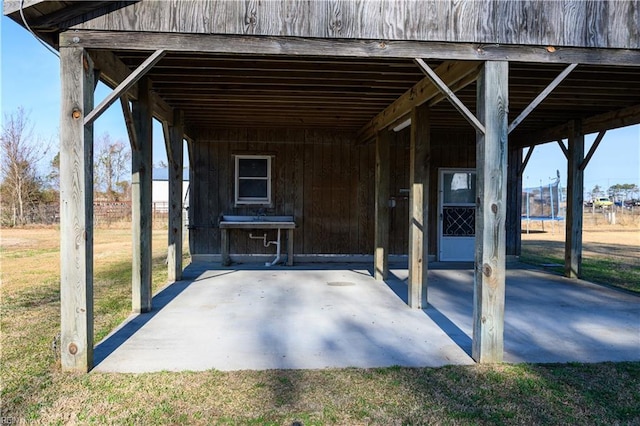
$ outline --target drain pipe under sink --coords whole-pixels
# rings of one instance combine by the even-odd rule
[[[277,230],[277,241],[267,241],[267,233],[264,233],[263,236],[254,236],[251,232],[248,238],[258,240],[263,240],[264,247],[268,247],[274,244],[276,245],[276,258],[271,262],[265,262],[265,266],[273,266],[280,262],[281,258],[281,230],[279,227]]]

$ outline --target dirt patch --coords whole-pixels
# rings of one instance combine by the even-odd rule
[[[640,292],[640,227],[634,224],[605,224],[595,225],[587,220],[585,215],[585,225],[583,229],[583,241],[581,278],[592,282],[619,287],[636,292]],[[554,227],[549,223],[544,224],[533,221],[529,223],[529,233],[526,233],[526,224],[523,222],[522,247],[521,259],[525,262],[544,267],[549,270],[562,274],[564,269],[565,233],[564,222],[557,223]]]
[[[583,230],[583,257],[610,257],[633,260],[640,258],[640,227],[632,226],[603,224],[598,226],[586,225]],[[526,224],[523,222],[522,245],[533,243],[540,245],[545,245],[554,251],[558,249],[564,251],[565,233],[564,222],[558,222],[553,226],[547,222],[544,226],[538,221],[531,221],[529,225],[530,232],[526,234]]]

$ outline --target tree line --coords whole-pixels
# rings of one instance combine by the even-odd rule
[[[0,147],[2,154],[0,161],[0,221],[3,226],[22,226],[28,223],[54,221],[50,217],[43,220],[42,215],[50,216],[59,214],[59,188],[60,162],[59,151],[43,168],[42,163],[51,153],[53,141],[48,141],[34,134],[33,125],[27,112],[21,107],[15,111],[4,115],[0,137]],[[128,144],[118,139],[113,141],[109,134],[106,133],[96,139],[94,146],[94,201],[129,201],[131,196],[130,181],[131,152]]]
[[[614,201],[636,200],[640,199],[640,187],[636,184],[629,183],[619,184],[612,185],[606,190],[598,185],[594,186],[590,193],[592,199],[595,199],[603,197],[607,197]]]

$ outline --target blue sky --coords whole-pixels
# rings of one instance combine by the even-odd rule
[[[52,140],[54,145],[58,144],[60,94],[59,59],[42,45],[28,32],[8,18],[3,16],[1,20],[1,63],[0,70],[2,116],[14,112],[21,106],[28,113],[34,128],[34,134],[46,141]],[[120,104],[116,102],[94,122],[94,135],[96,139],[105,133],[109,134],[112,141],[119,139],[128,143],[128,138]],[[153,162],[167,161],[161,124],[154,120],[154,135]],[[95,93],[96,106],[111,90],[100,82]],[[55,145],[48,157],[53,157],[58,150]],[[48,162],[43,160],[41,168],[47,166]]]
[[[21,106],[29,113],[34,127],[34,133],[57,144],[60,88],[58,58],[36,41],[33,36],[3,15],[1,22],[1,114],[11,113]],[[605,189],[616,183],[633,183],[640,186],[640,125],[608,131],[585,171],[585,191],[590,191],[596,184]],[[522,178],[525,188],[547,183],[560,171],[563,187],[566,180],[566,160],[556,142],[536,147]],[[119,104],[117,102],[95,122],[94,130],[96,138],[108,131],[112,140],[119,139],[127,141],[127,134]],[[166,160],[161,128],[157,122],[154,127],[154,163]],[[101,83],[96,92],[96,104],[110,91]],[[587,135],[585,154],[595,139],[595,135]],[[58,152],[54,145],[51,156]]]

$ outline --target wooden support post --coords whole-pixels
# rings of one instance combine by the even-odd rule
[[[231,264],[230,253],[230,248],[229,229],[223,228],[221,231],[221,262],[222,266],[228,266]]]
[[[183,115],[181,111],[175,109],[174,114],[173,125],[169,127],[168,155],[169,163],[169,171],[168,182],[169,186],[168,249],[167,261],[168,265],[168,281],[172,282],[180,280],[182,275],[183,217],[183,148],[184,144],[183,139],[184,132],[183,125]]]
[[[411,308],[425,309],[427,305],[427,295],[428,223],[428,201],[430,150],[430,112],[427,105],[413,107],[411,121],[410,158],[410,186],[409,209],[409,237],[408,260],[409,265],[408,292],[408,303]]]
[[[152,268],[152,120],[152,108],[150,100],[150,85],[148,79],[142,78],[138,83],[138,99],[133,102],[133,115],[138,145],[137,149],[132,149],[132,247],[133,251],[132,274],[132,311],[138,313],[150,311],[152,298],[151,280]]]
[[[566,224],[565,253],[565,276],[572,278],[579,278],[581,274],[582,252],[582,233],[583,211],[583,178],[584,172],[580,167],[584,158],[584,135],[582,131],[582,123],[577,120],[569,123],[568,154],[567,193]]]
[[[523,149],[516,147],[510,147],[508,153],[507,203],[506,234],[506,252],[507,256],[519,256],[521,253],[521,228],[522,218],[521,214],[522,208],[522,173],[521,175]]]
[[[293,266],[294,258],[294,229],[288,229],[287,232],[287,266]]]
[[[502,362],[504,344],[503,339],[504,319],[505,277],[506,260],[505,255],[505,239],[507,158],[508,62],[502,61],[487,61],[478,81],[477,94],[477,115],[485,127],[485,135],[477,133],[477,199],[474,289],[473,333],[472,356],[479,363]]]
[[[386,130],[382,130],[376,134],[376,159],[375,182],[375,196],[376,200],[375,225],[374,276],[376,280],[383,280],[387,279],[389,269],[388,265],[389,249],[389,206],[390,190],[389,186],[390,174],[390,140],[392,135],[390,131]]]
[[[60,150],[60,265],[61,273],[60,290],[61,312],[61,364],[64,371],[88,372],[93,366],[93,126],[83,126],[84,115],[93,109],[94,78],[93,63],[83,48],[68,47],[60,49],[61,83]]]

